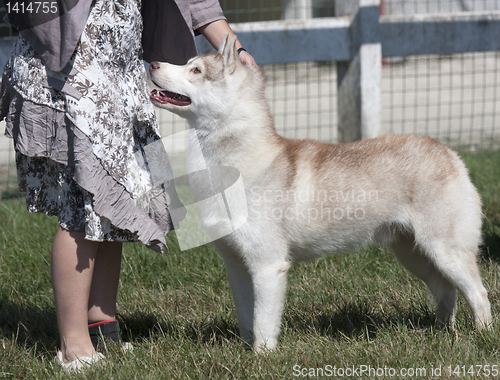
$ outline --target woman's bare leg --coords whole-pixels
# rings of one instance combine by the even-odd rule
[[[51,266],[52,282],[55,300],[56,312],[61,341],[61,349],[64,361],[70,361],[78,357],[92,357],[95,353],[88,331],[88,309],[90,292],[96,255],[100,243],[84,240],[84,232],[71,232],[60,227],[55,237],[52,250],[52,262]]]
[[[116,318],[116,301],[119,281],[122,253],[122,243],[118,242],[102,242],[99,246],[95,260],[93,275],[88,305],[88,321],[92,322],[108,320]]]

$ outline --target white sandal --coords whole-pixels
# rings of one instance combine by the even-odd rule
[[[102,353],[98,353],[91,357],[79,357],[70,362],[65,363],[63,360],[63,355],[61,351],[58,351],[56,358],[57,362],[61,365],[62,368],[69,372],[78,372],[86,369],[93,365],[97,364],[97,363],[101,364],[105,361],[105,357]]]
[[[133,346],[131,343],[127,342],[122,342],[121,346],[121,350],[125,353],[130,352],[132,352],[134,347]]]

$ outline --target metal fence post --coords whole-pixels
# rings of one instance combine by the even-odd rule
[[[336,12],[349,12],[352,21],[350,31],[352,60],[337,62],[338,90],[338,122],[339,142],[346,142],[375,137],[379,135],[381,127],[381,94],[382,46],[380,41],[379,18],[380,0],[357,0],[357,6],[348,5],[344,3],[352,4],[354,0],[336,0]],[[337,14],[339,16],[348,14]]]

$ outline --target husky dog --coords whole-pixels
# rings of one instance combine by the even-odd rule
[[[353,251],[369,243],[381,243],[390,246],[401,264],[426,283],[437,304],[438,325],[453,325],[457,306],[457,290],[463,295],[472,312],[478,328],[489,327],[492,320],[487,292],[482,283],[476,261],[481,237],[481,201],[464,164],[454,151],[430,138],[392,135],[345,144],[328,144],[316,141],[287,139],[276,133],[264,93],[265,81],[259,69],[241,64],[236,51],[234,37],[229,42],[226,36],[218,52],[193,58],[183,67],[153,61],[150,67],[150,79],[159,88],[151,93],[151,99],[155,105],[173,112],[187,119],[191,128],[195,129],[202,149],[188,153],[188,160],[195,163],[203,159],[209,167],[234,167],[241,173],[246,196],[239,200],[241,210],[248,210],[248,219],[237,230],[213,242],[224,261],[235,306],[241,336],[257,351],[276,348],[284,304],[287,274],[292,262],[313,259],[335,252]],[[222,221],[211,217],[209,208],[204,222],[210,227]]]

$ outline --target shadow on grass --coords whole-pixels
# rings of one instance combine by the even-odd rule
[[[0,338],[30,348],[35,347],[37,352],[55,349],[58,345],[59,338],[57,328],[55,309],[51,308],[42,309],[38,306],[30,304],[20,304],[5,298],[0,299]]]
[[[306,310],[301,311],[297,314],[285,316],[284,323],[293,330],[304,332],[314,331],[318,334],[335,338],[339,338],[345,336],[354,338],[362,334],[372,339],[376,338],[378,332],[381,328],[391,326],[404,326],[410,330],[420,330],[435,327],[436,323],[435,311],[431,310],[425,305],[408,310],[398,310],[397,305],[390,305],[397,311],[389,315],[384,314],[369,307],[368,303],[360,302],[348,302],[340,307],[335,313],[326,313],[320,312],[311,318],[306,325],[302,315]]]
[[[311,319],[305,320],[304,315],[308,310],[301,310],[296,313],[287,313],[284,317],[283,324],[293,331],[300,333],[308,333],[314,330],[321,335],[337,338],[343,336],[354,337],[360,334],[368,335],[370,339],[376,338],[377,332],[381,327],[392,326],[404,326],[410,330],[420,330],[435,327],[436,323],[435,312],[424,305],[406,311],[398,310],[396,305],[392,307],[397,311],[393,315],[388,316],[370,309],[367,303],[353,303],[346,304],[333,314],[318,312]],[[136,341],[147,340],[155,336],[162,336],[172,338],[187,339],[196,344],[220,345],[223,341],[240,342],[237,323],[219,318],[204,321],[200,323],[174,324],[158,320],[153,314],[137,314],[132,316],[120,316],[120,320],[124,340]]]
[[[321,335],[336,338],[346,337],[355,338],[362,334],[370,339],[375,339],[381,328],[392,326],[402,326],[412,330],[420,330],[435,327],[435,313],[425,305],[408,310],[402,311],[392,304],[394,312],[388,315],[369,307],[367,302],[347,302],[334,313],[325,313],[319,310],[314,311],[310,318],[303,317],[312,310],[306,309],[286,312],[283,324],[296,333],[309,333],[313,331]],[[236,323],[218,317],[200,322],[172,323],[160,320],[155,315],[138,313],[133,315],[118,315],[124,341],[138,342],[150,340],[159,337],[191,341],[195,344],[217,346],[227,342],[241,343]],[[19,305],[9,300],[0,299],[0,337],[6,340],[29,349],[34,348],[36,353],[57,350],[59,343],[59,337],[57,329],[55,309],[44,310],[32,305]]]
[[[230,321],[220,318],[209,319],[199,322],[195,322],[189,321],[184,324],[178,324],[159,320],[155,315],[138,313],[133,315],[128,315],[119,316],[123,340],[138,341],[150,339],[154,336],[161,336],[176,339],[186,339],[198,344],[211,344],[215,345],[220,344],[224,341],[232,341],[239,340],[238,328],[236,324]]]
[[[483,224],[483,243],[480,248],[482,256],[482,258],[500,263],[500,224],[490,221],[485,221]]]

